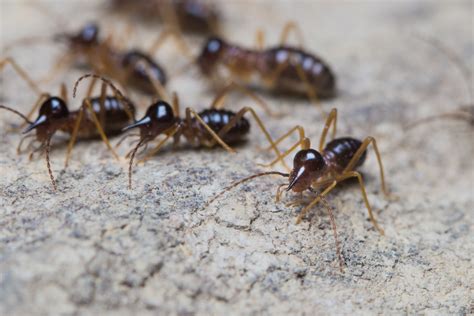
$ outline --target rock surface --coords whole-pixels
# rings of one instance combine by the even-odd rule
[[[134,170],[134,190],[127,190],[127,160],[115,161],[101,142],[80,142],[74,150],[71,166],[63,171],[65,147],[59,138],[52,153],[53,169],[58,181],[59,192],[51,189],[43,157],[29,162],[27,154],[18,156],[15,149],[22,135],[7,130],[19,119],[0,110],[0,195],[0,315],[54,314],[270,314],[459,314],[472,313],[474,274],[472,255],[474,248],[473,221],[474,165],[473,126],[461,121],[438,122],[405,132],[403,124],[428,115],[448,111],[470,101],[464,80],[446,55],[414,34],[435,38],[454,51],[471,71],[473,63],[472,2],[359,2],[329,3],[260,1],[258,5],[238,1],[220,4],[225,20],[224,33],[238,43],[253,45],[257,27],[266,30],[266,43],[277,43],[282,24],[288,20],[298,20],[305,34],[305,47],[329,61],[338,77],[339,96],[322,102],[323,108],[339,108],[338,135],[375,136],[380,146],[390,190],[400,198],[394,202],[383,197],[377,165],[372,150],[362,169],[370,201],[386,236],[380,236],[370,223],[356,181],[341,185],[327,198],[335,213],[346,273],[339,273],[333,233],[325,208],[317,206],[299,226],[294,220],[302,206],[285,206],[299,197],[288,193],[279,204],[274,202],[274,192],[282,180],[274,177],[262,178],[235,189],[204,210],[199,210],[210,197],[233,181],[261,170],[255,162],[267,162],[273,157],[255,149],[266,145],[254,122],[249,140],[234,156],[222,150],[196,150],[183,144],[177,151],[168,146],[155,157]],[[60,12],[72,28],[97,18],[108,32],[123,35],[127,20],[109,15],[105,4],[62,1],[43,4],[53,14],[14,0],[0,3],[2,47],[17,38],[52,34],[60,29],[52,15]],[[282,119],[270,118],[257,108],[275,138],[296,124],[303,125],[316,145],[323,123],[319,110],[304,100],[264,95],[271,108],[286,113]],[[62,51],[60,44],[47,43],[16,47],[8,52],[37,79],[47,74]],[[2,102],[26,113],[37,97],[8,65],[2,73],[0,96]],[[205,108],[214,93],[196,72],[178,77],[170,86],[180,94],[183,107]],[[132,35],[122,45],[147,47],[156,34],[156,26],[143,27],[137,22]],[[171,44],[157,55],[173,70],[184,63]],[[54,92],[63,80],[70,88],[82,71],[70,70],[42,88]],[[251,101],[228,98],[229,105],[236,110]],[[141,97],[142,113],[149,99]],[[119,154],[125,154],[128,146],[122,146]],[[80,101],[70,98],[74,108]]]

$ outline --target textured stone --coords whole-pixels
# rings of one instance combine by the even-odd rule
[[[297,196],[287,193],[279,204],[274,202],[275,187],[283,180],[273,177],[262,178],[232,191],[202,211],[203,203],[230,182],[261,170],[254,162],[268,162],[272,157],[255,149],[266,145],[264,137],[254,125],[248,142],[233,156],[222,150],[195,150],[183,144],[178,150],[167,147],[154,158],[134,170],[134,190],[127,190],[127,161],[116,162],[100,142],[82,142],[76,146],[69,169],[62,171],[65,143],[55,142],[51,160],[60,191],[53,193],[42,157],[29,162],[27,155],[16,156],[15,148],[22,135],[7,130],[19,120],[9,113],[0,110],[0,273],[0,311],[1,315],[60,314],[247,314],[460,314],[472,313],[473,256],[473,128],[466,123],[448,121],[422,126],[405,134],[403,124],[426,115],[452,110],[469,99],[462,78],[444,54],[412,35],[417,32],[437,39],[456,52],[464,64],[473,66],[472,2],[293,2],[260,1],[220,3],[225,19],[225,33],[236,42],[252,46],[256,28],[264,27],[268,44],[277,42],[281,24],[290,19],[300,21],[309,51],[317,52],[332,65],[338,77],[339,97],[322,102],[324,109],[339,107],[338,135],[375,136],[382,152],[389,187],[400,200],[390,201],[381,194],[377,163],[372,151],[362,169],[370,201],[387,236],[380,236],[370,224],[356,181],[344,184],[327,198],[335,213],[346,273],[339,273],[331,225],[325,209],[317,206],[299,226],[294,223],[301,206],[287,207]],[[50,34],[57,30],[55,22],[30,5],[5,0],[0,4],[2,45],[20,37]],[[287,114],[282,120],[261,115],[275,138],[296,124],[303,125],[315,145],[323,125],[319,110],[303,100],[263,95],[273,109]],[[63,14],[73,28],[96,17],[106,28],[105,32],[124,30],[124,21],[111,18],[101,4],[64,1],[47,3],[51,10]],[[8,53],[31,72],[33,79],[46,75],[62,49],[52,43],[15,48]],[[195,72],[172,81],[170,88],[179,92],[183,105],[200,109],[208,105],[213,95]],[[1,101],[26,113],[36,97],[8,66],[2,74]],[[158,29],[138,27],[128,46],[147,47]],[[184,63],[171,44],[157,55],[173,71]],[[42,88],[55,93],[63,80],[69,88],[82,71],[72,70]],[[231,97],[228,101],[233,110],[250,103]],[[137,97],[143,113],[149,99]],[[79,100],[69,98],[73,108],[79,106]],[[126,145],[119,149],[125,155]]]

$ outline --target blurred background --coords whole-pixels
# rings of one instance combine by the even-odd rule
[[[278,205],[272,197],[277,183],[272,179],[263,179],[234,192],[204,212],[196,214],[192,211],[233,180],[261,170],[256,164],[270,161],[271,156],[255,150],[265,144],[265,138],[254,125],[247,143],[238,147],[239,154],[230,156],[222,150],[196,150],[187,145],[176,151],[167,146],[158,156],[135,170],[136,189],[131,192],[126,188],[126,161],[115,162],[101,142],[78,143],[69,170],[62,169],[66,148],[58,145],[52,152],[52,162],[61,191],[51,193],[43,157],[29,162],[27,155],[17,155],[15,149],[22,135],[8,130],[19,122],[16,116],[0,110],[0,174],[0,304],[5,314],[90,314],[114,311],[124,314],[288,314],[392,314],[405,313],[466,314],[472,311],[470,290],[472,283],[474,165],[473,125],[466,121],[441,121],[405,131],[406,124],[428,116],[457,110],[461,105],[472,105],[472,71],[474,60],[473,1],[212,1],[219,14],[218,35],[242,47],[255,48],[258,29],[265,33],[265,47],[278,46],[283,25],[291,20],[297,24],[304,37],[304,49],[325,59],[337,77],[337,96],[320,101],[326,113],[335,106],[339,110],[338,135],[362,138],[371,135],[378,139],[390,189],[401,198],[394,203],[384,199],[380,189],[377,165],[372,152],[362,169],[370,200],[387,237],[378,236],[369,223],[356,185],[342,185],[329,199],[335,211],[346,267],[344,276],[338,273],[331,227],[325,210],[315,210],[308,220],[298,226],[293,223],[299,208],[286,207],[290,194]],[[0,0],[1,58],[12,57],[45,92],[58,93],[61,82],[67,85],[71,109],[77,109],[86,89],[82,87],[76,100],[70,94],[76,78],[91,70],[67,67],[48,82],[44,81],[66,49],[66,45],[50,40],[60,32],[76,32],[89,21],[100,25],[100,38],[112,37],[120,47],[147,50],[166,28],[166,22],[144,16],[128,7],[115,11],[113,1],[24,1]],[[178,92],[182,107],[207,108],[217,93],[215,87],[192,65],[187,72],[180,72],[190,61],[171,40],[152,55],[171,75],[166,90]],[[277,119],[256,108],[273,137],[277,137],[299,123],[316,145],[324,120],[319,109],[303,98],[256,91],[272,109],[284,115]],[[0,74],[0,102],[27,114],[38,96],[7,64]],[[190,33],[183,30],[183,39],[196,57],[213,31]],[[138,118],[156,97],[133,91],[128,95],[138,104]],[[232,110],[255,105],[250,99],[232,95],[226,100]],[[288,44],[298,45],[298,37],[292,32]],[[470,72],[467,79],[458,65]],[[297,139],[291,139],[281,147],[286,148]]]

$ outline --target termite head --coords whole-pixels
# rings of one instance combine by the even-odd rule
[[[296,192],[301,192],[309,188],[314,180],[320,177],[326,170],[327,165],[322,155],[317,151],[313,149],[304,149],[306,150],[301,150],[295,155],[293,163],[293,168],[290,174],[289,179],[289,184],[286,191],[292,190]]]
[[[38,116],[35,121],[28,126],[23,133],[27,133],[34,129],[49,129],[52,123],[56,122],[61,119],[67,118],[69,115],[69,111],[65,102],[65,101],[58,97],[50,97],[41,105]]]
[[[89,23],[84,26],[76,36],[76,40],[80,41],[85,44],[95,44],[98,42],[98,38],[99,28],[97,24],[93,23]]]
[[[164,101],[158,101],[150,106],[147,110],[145,116],[141,119],[130,125],[123,128],[123,132],[133,128],[139,128],[140,130],[141,137],[154,137],[172,127],[176,124],[178,120],[174,115],[172,107],[168,103]]]
[[[72,35],[64,33],[60,34],[55,37],[56,40],[61,40],[65,39],[73,44],[76,44],[82,46],[92,46],[98,44],[98,37],[99,29],[98,25],[92,22],[87,24],[76,34]]]
[[[146,92],[152,93],[156,93],[153,83],[154,80],[162,85],[165,85],[167,81],[167,77],[164,70],[147,54],[138,50],[131,50],[123,54],[121,62],[123,67],[130,73],[129,83]]]
[[[203,73],[207,75],[211,73],[218,60],[219,60],[227,45],[221,38],[217,37],[210,37],[205,44],[198,58],[197,62]]]

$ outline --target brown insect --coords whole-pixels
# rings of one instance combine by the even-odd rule
[[[258,173],[235,182],[213,197],[205,204],[204,208],[233,188],[243,183],[261,176],[278,175],[288,178],[288,182],[279,185],[277,190],[276,201],[280,200],[282,187],[286,187],[286,191],[292,191],[296,193],[301,193],[305,191],[316,192],[322,190],[310,203],[303,208],[297,218],[296,223],[299,224],[308,211],[317,204],[342,181],[351,178],[357,178],[361,191],[371,222],[381,235],[384,235],[384,231],[378,224],[373,214],[366,192],[364,183],[361,175],[356,169],[362,165],[365,160],[367,147],[372,143],[379,165],[382,189],[385,195],[389,196],[385,183],[384,172],[381,157],[375,139],[371,137],[367,137],[362,141],[349,137],[335,138],[337,117],[337,110],[333,108],[327,119],[320,139],[319,150],[312,149],[308,138],[304,137],[288,150],[278,156],[269,166],[272,166],[295,150],[298,146],[302,147],[293,158],[293,168],[290,173],[283,173],[275,171]],[[325,139],[332,124],[333,126],[332,140],[325,145]],[[292,133],[287,133],[274,142],[276,146]]]
[[[67,33],[56,36],[56,39],[65,41],[69,48],[68,52],[64,55],[63,59],[58,62],[58,67],[62,67],[62,63],[70,63],[82,59],[97,73],[110,77],[117,81],[123,86],[128,86],[149,94],[154,94],[163,95],[165,86],[167,82],[167,77],[163,68],[146,52],[136,49],[124,50],[116,49],[112,44],[112,36],[105,40],[99,40],[99,28],[95,23],[85,25],[77,34],[71,34]]]
[[[141,18],[154,23],[157,19],[165,22],[168,27],[175,28],[177,27],[188,32],[199,33],[206,33],[208,32],[217,33],[219,24],[219,14],[214,5],[201,0],[111,0],[112,9],[128,15],[133,14]]]
[[[328,64],[319,57],[304,50],[302,33],[296,24],[289,21],[284,27],[280,37],[280,45],[274,47],[264,48],[264,37],[261,31],[257,32],[257,49],[244,48],[229,42],[220,37],[213,36],[206,41],[198,56],[193,57],[179,33],[171,30],[163,35],[155,46],[158,47],[163,44],[165,37],[173,37],[179,40],[181,52],[191,58],[191,64],[196,64],[202,74],[208,78],[218,87],[233,82],[241,86],[248,86],[266,90],[272,92],[280,92],[306,96],[315,104],[319,106],[319,98],[330,97],[336,94],[336,78]],[[300,46],[290,46],[285,43],[292,30],[296,33],[300,42]],[[189,69],[189,65],[185,65],[180,73]]]
[[[259,33],[257,49],[243,48],[218,37],[212,37],[207,40],[197,60],[198,65],[202,73],[216,81],[222,82],[222,78],[230,77],[239,84],[254,85],[271,91],[286,92],[307,95],[309,99],[316,103],[319,97],[329,97],[334,95],[336,90],[336,78],[328,64],[319,57],[302,49],[302,36],[296,24],[290,22],[285,26],[281,35],[280,45],[274,47],[264,48],[263,41],[263,33]],[[285,45],[290,30],[295,30],[299,34],[301,45],[297,47]]]
[[[119,159],[108,140],[108,136],[119,134],[124,126],[128,125],[133,119],[135,109],[131,101],[124,102],[122,98],[106,95],[106,83],[102,85],[100,97],[90,97],[93,90],[94,83],[92,83],[86,96],[79,110],[69,111],[68,106],[67,91],[65,85],[61,85],[60,96],[52,96],[47,93],[41,93],[29,114],[25,115],[14,109],[0,104],[0,108],[13,112],[22,118],[28,125],[23,134],[36,130],[36,134],[28,134],[22,138],[17,148],[17,154],[21,153],[22,142],[27,138],[36,137],[26,148],[32,148],[34,141],[38,142],[40,146],[32,149],[29,157],[30,161],[36,152],[45,152],[47,167],[54,191],[58,189],[51,169],[50,160],[50,146],[52,138],[58,130],[71,135],[66,155],[65,166],[67,166],[74,145],[77,138],[84,139],[101,138],[115,157]],[[34,111],[39,107],[38,116],[34,121],[29,120]],[[118,91],[109,81],[108,83],[114,91]]]
[[[161,135],[166,136],[143,158],[138,162],[144,162],[159,151],[172,136],[176,147],[182,135],[191,144],[197,147],[202,146],[210,148],[220,145],[230,153],[236,152],[228,145],[243,141],[250,130],[250,122],[243,116],[248,112],[252,115],[276,154],[280,154],[262,121],[252,107],[245,107],[236,112],[223,109],[224,97],[238,86],[230,85],[217,95],[209,109],[198,112],[188,106],[185,111],[185,118],[180,118],[180,109],[178,96],[174,92],[172,105],[162,100],[155,102],[148,108],[144,117],[130,125],[123,128],[123,132],[137,128],[141,132],[130,136],[138,136],[139,140],[137,144],[125,157],[130,157],[129,168],[129,187],[132,187],[132,169],[134,158],[139,148],[146,145]],[[240,90],[250,97],[266,110],[268,109],[264,101],[247,90]],[[95,75],[87,74],[77,80],[74,87],[74,92],[80,82],[84,79]],[[125,139],[131,135],[126,135],[117,145]]]
[[[430,45],[436,48],[445,55],[446,55],[449,61],[454,64],[462,76],[466,85],[466,89],[470,100],[469,104],[460,106],[457,110],[449,112],[436,114],[408,123],[405,127],[405,132],[421,125],[439,120],[444,120],[448,119],[453,120],[462,120],[467,122],[472,126],[474,126],[474,105],[471,84],[472,83],[470,70],[466,67],[458,56],[450,49],[437,40],[428,38],[418,35],[417,38]]]
[[[99,26],[94,23],[88,23],[77,32],[55,34],[54,40],[65,43],[67,48],[63,55],[59,57],[54,67],[49,73],[47,77],[40,81],[49,82],[63,69],[75,65],[90,68],[96,73],[112,78],[123,86],[133,88],[147,94],[156,94],[164,97],[165,93],[164,87],[167,82],[167,76],[165,70],[152,58],[150,53],[137,49],[123,49],[119,48],[114,44],[112,34],[102,41],[99,36]],[[35,40],[35,38],[27,38],[7,46],[7,50],[16,45],[22,43],[27,44]],[[158,48],[153,47],[153,53]],[[41,37],[36,40],[44,40]]]

